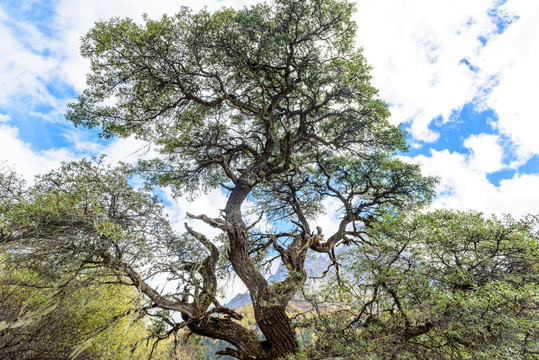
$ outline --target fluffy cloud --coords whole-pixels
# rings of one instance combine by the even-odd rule
[[[423,164],[424,173],[442,178],[434,206],[464,209],[478,209],[488,212],[521,214],[536,211],[539,195],[529,189],[537,188],[537,174],[522,175],[517,172],[511,179],[503,180],[496,187],[487,176],[505,169],[517,169],[535,154],[539,154],[539,121],[536,109],[536,97],[539,91],[539,43],[535,40],[538,30],[539,2],[530,0],[516,0],[500,1],[491,0],[465,1],[396,0],[389,2],[367,0],[358,2],[359,44],[364,47],[367,59],[373,64],[373,82],[380,90],[380,96],[390,103],[393,123],[404,122],[408,127],[418,149],[423,144],[436,141],[439,135],[431,126],[435,118],[441,132],[453,120],[452,115],[471,102],[479,110],[492,109],[497,117],[490,122],[493,134],[478,133],[472,129],[471,134],[464,134],[463,147],[469,149],[469,154],[447,150],[431,152],[414,158]]]
[[[499,151],[497,143],[492,143],[493,139],[476,138],[469,140],[474,151],[469,154],[463,154],[446,150],[440,151],[431,150],[430,156],[419,155],[413,158],[404,158],[409,161],[419,162],[425,175],[438,176],[440,180],[437,190],[438,195],[432,204],[432,208],[447,208],[463,210],[475,209],[490,214],[503,214],[510,213],[517,217],[530,213],[536,213],[539,200],[539,193],[531,189],[539,189],[539,174],[515,174],[511,179],[501,180],[498,186],[491,183],[487,176],[493,169],[502,167],[501,161],[481,164],[480,160],[490,147],[494,147],[494,151]]]
[[[107,156],[106,160],[111,163],[116,163],[120,161],[133,164],[139,159],[153,157],[157,153],[149,147],[147,143],[133,138],[121,139],[117,139],[105,145],[73,138],[72,140],[74,144],[72,148],[53,148],[41,151],[32,150],[31,144],[26,143],[19,139],[19,130],[15,127],[9,126],[0,122],[0,143],[3,149],[0,159],[6,161],[6,164],[15,170],[28,181],[32,181],[33,176],[47,172],[57,167],[64,161],[69,161],[78,159],[83,156],[95,156],[102,154]]]
[[[410,124],[411,133],[416,140],[427,142],[435,141],[439,135],[428,127],[435,118],[442,117],[443,121],[448,121],[452,112],[461,108],[465,104],[470,102],[477,96],[480,89],[488,85],[488,77],[474,68],[474,60],[483,47],[478,37],[493,31],[495,27],[488,15],[488,11],[495,3],[491,0],[479,0],[471,2],[464,0],[453,1],[399,0],[388,2],[368,0],[358,2],[358,44],[363,47],[367,58],[373,65],[373,82],[380,90],[381,97],[390,103],[393,123],[406,122]]]
[[[46,82],[50,81],[58,71],[58,63],[55,58],[38,53],[45,48],[53,47],[52,42],[38,31],[34,26],[26,22],[12,22],[0,7],[0,35],[3,51],[0,60],[0,80],[2,84],[0,88],[0,106],[6,106],[13,96],[23,96],[29,101],[46,103],[53,105],[58,103],[57,99],[51,95],[46,87]]]
[[[474,171],[487,174],[502,170],[504,167],[503,161],[504,153],[504,149],[500,143],[500,137],[495,135],[481,134],[479,135],[473,135],[466,139],[463,144],[465,147],[471,150],[471,154],[468,160],[468,167]]]
[[[468,103],[475,102],[478,108],[492,108],[499,118],[495,125],[512,140],[522,161],[534,154],[539,154],[539,122],[534,100],[539,91],[539,42],[535,41],[538,30],[539,2],[530,0],[512,0],[505,2],[491,0],[465,1],[397,0],[390,2],[368,0],[358,2],[359,44],[364,47],[367,58],[374,66],[373,81],[380,90],[381,97],[390,103],[393,115],[391,121],[408,123],[414,139],[424,142],[436,141],[438,134],[428,127],[434,119],[441,117],[443,122],[450,121],[450,115]]]
[[[65,149],[51,149],[44,151],[36,152],[31,149],[30,145],[18,139],[18,129],[4,124],[0,124],[0,143],[3,149],[1,159],[7,161],[7,165],[11,167],[25,179],[30,182],[35,175],[46,172],[60,165],[62,161],[74,159],[73,154]]]
[[[539,154],[539,116],[536,108],[539,91],[539,43],[537,39],[539,28],[537,21],[539,14],[539,2],[531,0],[512,0],[506,2],[501,9],[503,17],[518,18],[500,35],[488,42],[478,58],[478,64],[484,71],[496,75],[497,84],[485,98],[485,105],[495,110],[499,118],[496,125],[500,131],[511,139],[516,148],[517,154],[522,163],[535,154]]]
[[[539,201],[539,193],[534,190],[539,188],[539,174],[518,174],[511,179],[502,180],[495,194],[489,200],[492,205],[492,208],[497,210],[497,213],[510,213],[515,216],[519,216],[531,213],[532,214],[537,214]]]

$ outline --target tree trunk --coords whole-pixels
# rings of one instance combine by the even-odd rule
[[[276,359],[284,356],[288,354],[293,354],[297,352],[299,347],[295,332],[292,326],[291,321],[285,311],[285,307],[281,306],[267,307],[256,305],[254,305],[255,320],[266,338],[265,347],[270,359]]]
[[[258,360],[272,360],[298,351],[299,345],[290,319],[285,312],[287,304],[282,304],[278,298],[273,298],[269,290],[267,281],[251,261],[248,250],[249,242],[247,229],[241,215],[241,205],[249,192],[250,188],[235,188],[231,193],[225,210],[227,222],[233,226],[228,232],[230,244],[230,261],[235,271],[247,287],[252,298],[255,318],[260,329],[267,339],[262,343],[265,353]]]

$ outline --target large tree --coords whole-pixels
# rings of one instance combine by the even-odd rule
[[[377,221],[382,214],[415,208],[430,200],[434,179],[422,177],[418,166],[401,162],[393,156],[406,149],[404,132],[388,122],[388,106],[377,98],[377,91],[370,84],[369,66],[354,42],[356,24],[352,21],[353,5],[343,0],[279,0],[238,10],[224,9],[211,13],[204,10],[195,14],[184,7],[178,14],[155,20],[145,18],[141,25],[127,19],[114,19],[97,23],[82,40],[82,55],[92,62],[87,87],[67,115],[77,125],[100,128],[104,137],[133,135],[152,144],[161,155],[138,166],[138,173],[155,185],[171,187],[177,198],[219,188],[227,197],[226,207],[212,217],[200,213],[188,215],[220,230],[223,235],[213,240],[186,224],[184,235],[177,235],[162,218],[162,209],[153,195],[130,188],[128,168],[111,169],[86,161],[72,164],[41,178],[11,220],[11,228],[2,233],[3,242],[18,245],[18,254],[32,258],[76,272],[89,268],[120,283],[133,285],[148,298],[148,314],[154,307],[181,314],[182,318],[168,317],[170,332],[187,326],[192,333],[226,341],[235,346],[220,352],[241,359],[273,359],[299,351],[296,333],[286,310],[289,302],[306,283],[305,260],[308,252],[326,253],[335,261],[334,249],[341,244],[353,246],[365,242],[365,229]],[[237,314],[217,303],[218,271],[221,264],[230,266],[251,294],[256,322],[266,339],[262,340],[236,320]],[[264,276],[261,259],[275,256],[289,269],[285,280],[270,285]],[[329,234],[315,222],[329,204],[338,204],[337,230]],[[159,272],[167,272],[169,280],[178,280],[178,292],[167,294],[154,288],[148,278]],[[250,214],[272,225],[258,228]]]

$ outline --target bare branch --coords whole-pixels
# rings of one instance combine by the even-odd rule
[[[204,222],[213,227],[217,228],[226,232],[227,231],[231,228],[230,224],[229,224],[224,220],[223,219],[211,218],[205,215],[195,215],[188,213],[187,212],[187,216],[193,219],[196,219],[204,221]]]

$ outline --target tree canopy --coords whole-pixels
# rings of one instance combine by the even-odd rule
[[[376,238],[374,231],[387,219],[421,208],[431,200],[436,179],[422,176],[419,166],[401,161],[396,155],[407,150],[404,131],[388,122],[389,111],[370,83],[369,66],[354,42],[356,25],[352,19],[353,5],[343,0],[279,0],[234,10],[225,8],[215,12],[181,9],[178,14],[138,24],[132,20],[116,18],[97,23],[82,39],[81,53],[92,63],[86,88],[66,115],[76,125],[100,128],[103,136],[136,137],[150,142],[159,155],[132,168],[124,164],[112,168],[101,159],[65,163],[60,169],[38,177],[34,185],[24,190],[7,175],[3,177],[0,243],[18,264],[42,269],[55,269],[67,284],[110,282],[135,288],[147,301],[139,312],[161,318],[165,326],[160,336],[173,335],[185,327],[194,334],[226,341],[233,346],[218,352],[240,359],[275,359],[300,353],[295,324],[286,310],[291,299],[304,288],[307,277],[304,263],[309,253],[327,254],[336,270],[341,267],[336,249],[352,248],[363,261],[370,261],[371,252],[384,254],[383,259],[393,258],[395,249]],[[162,205],[152,191],[156,186],[169,187],[177,199],[217,189],[227,196],[225,208],[187,216],[218,229],[221,234],[212,239],[186,223],[182,233],[167,222]],[[242,316],[218,303],[219,278],[230,269],[246,286],[252,299],[254,315],[262,339],[239,321]],[[401,334],[418,333],[431,325],[410,319],[399,309],[403,302],[390,281],[370,288],[364,295],[375,298],[353,323],[362,323],[365,310],[371,312],[379,291],[384,290],[400,311]],[[264,264],[272,259],[282,262],[288,270],[284,280],[271,284],[265,279]],[[337,204],[336,229],[331,232],[316,221],[328,208],[328,204]],[[155,287],[157,278],[166,278],[171,287]],[[134,187],[134,176],[144,179],[146,185]],[[400,269],[402,250],[391,264]],[[433,269],[428,275],[442,276]]]

